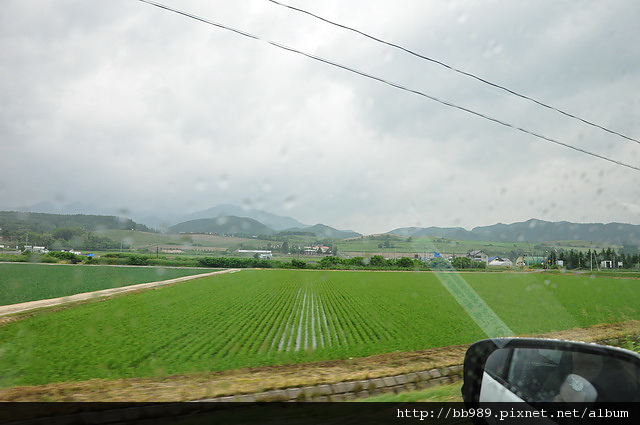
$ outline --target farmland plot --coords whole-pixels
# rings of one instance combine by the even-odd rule
[[[0,327],[0,386],[7,386],[88,379],[151,376],[365,356],[398,350],[406,351],[473,342],[486,336],[441,283],[435,273],[245,270],[238,273],[211,277],[50,313],[45,313]],[[542,332],[592,324],[640,318],[638,280],[606,279],[557,275],[550,278],[539,274],[471,274],[463,274],[469,284],[515,333]]]
[[[121,267],[77,265],[56,265],[20,263],[0,264],[0,305],[7,305],[37,300],[61,297],[86,292],[170,279],[209,272],[214,269],[190,269],[155,267]]]

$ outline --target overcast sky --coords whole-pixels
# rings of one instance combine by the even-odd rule
[[[562,147],[419,96],[135,0],[89,1],[73,0],[4,0],[0,9],[0,195],[1,209],[23,209],[47,201],[60,208],[76,203],[92,204],[108,215],[119,212],[135,217],[187,214],[228,202],[291,217],[308,224],[321,223],[365,233],[384,232],[403,226],[473,226],[522,221],[533,218],[555,221],[640,223],[640,172]],[[407,48],[640,140],[640,3],[636,1],[510,1],[315,1],[281,0]],[[264,0],[161,0],[164,4],[322,57],[594,153],[640,168],[640,144],[586,125],[420,59]]]

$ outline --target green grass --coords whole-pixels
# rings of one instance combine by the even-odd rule
[[[443,253],[456,254],[465,254],[471,250],[480,249],[491,255],[500,255],[505,256],[513,250],[517,250],[543,252],[545,248],[534,248],[538,245],[543,245],[548,248],[569,249],[585,251],[589,248],[600,250],[609,246],[604,244],[596,244],[592,246],[590,242],[576,241],[560,241],[536,244],[516,242],[468,241],[434,237],[408,237],[393,235],[379,235],[335,241],[339,252],[383,253],[385,256],[392,257],[397,253],[427,253],[435,251]],[[282,242],[257,239],[251,238],[229,237],[201,234],[171,234],[155,233],[125,230],[105,230],[98,233],[115,241],[122,241],[133,250],[141,250],[148,249],[153,251],[157,245],[171,245],[188,249],[192,247],[203,247],[224,249],[261,249],[266,248],[268,244],[279,246]],[[318,237],[289,235],[285,237],[290,245],[309,245],[317,242]],[[380,248],[377,246],[388,239],[393,244],[393,248]]]
[[[397,394],[383,394],[366,398],[358,401],[361,402],[392,402],[396,403],[403,402],[463,402],[461,392],[462,381],[452,384],[446,384],[440,385],[426,389],[413,391],[404,392]]]
[[[545,244],[518,242],[469,241],[435,237],[428,237],[424,236],[410,237],[394,235],[379,235],[377,236],[366,236],[362,238],[354,238],[337,242],[339,252],[380,253],[387,257],[392,257],[397,254],[414,253],[421,254],[437,252],[449,254],[465,255],[472,250],[482,250],[490,255],[496,255],[509,256],[511,251],[537,252],[542,254],[545,249],[561,248],[566,250],[573,249],[584,252],[588,247],[599,249],[606,246],[601,244],[597,246],[592,246],[587,243],[587,248],[582,241],[569,241],[549,242]],[[392,247],[388,248],[382,248],[378,246],[388,240]]]
[[[366,356],[384,352],[407,351],[472,342],[487,336],[443,286],[436,273],[392,272],[352,272],[284,270],[244,270],[238,273],[216,276],[58,311],[37,313],[34,317],[0,326],[0,386],[6,386],[104,378],[151,376]],[[640,318],[640,280],[568,275],[502,273],[498,274],[466,273],[461,275],[515,333],[534,333]]]
[[[393,235],[383,236],[368,237],[345,240],[338,243],[339,252],[382,252],[392,254],[395,252],[430,253],[434,251],[448,253],[464,254],[473,249],[481,249],[487,252],[508,252],[515,249],[527,249],[527,243],[511,243],[472,241],[464,241],[451,239],[432,237],[402,237]],[[392,246],[391,248],[381,248],[377,245],[384,243],[387,239]]]
[[[212,269],[182,269],[170,268],[120,267],[72,265],[54,265],[19,263],[0,264],[0,305],[6,305],[37,300],[61,297],[81,293],[142,283],[164,280],[208,272]]]
[[[241,245],[248,249],[266,246],[268,243],[277,244],[277,242],[263,240],[250,238],[232,237],[227,237],[202,234],[172,234],[154,233],[124,230],[107,230],[99,232],[100,235],[116,241],[122,241],[133,249],[154,249],[159,245],[172,245],[177,248],[184,247],[213,247],[226,249],[230,248],[235,249]]]
[[[577,275],[561,274],[530,274],[522,273],[492,274],[474,273],[464,275],[476,291],[510,327],[516,334],[548,332],[555,330],[586,326],[602,323],[609,323],[640,318],[640,281],[635,279],[624,279],[586,274]]]

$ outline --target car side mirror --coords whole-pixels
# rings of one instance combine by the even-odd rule
[[[611,402],[640,402],[640,355],[629,350],[586,343],[544,339],[518,338],[499,338],[479,341],[470,346],[465,356],[464,369],[463,399],[469,406],[485,402],[561,402],[569,404]]]

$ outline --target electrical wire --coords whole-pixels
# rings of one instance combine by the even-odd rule
[[[137,0],[139,1],[216,27],[256,40],[264,42],[278,48],[298,54],[302,55],[306,57],[362,76],[385,84],[398,89],[421,96],[452,108],[460,110],[484,119],[535,137],[602,160],[640,172],[640,167],[633,166],[586,150],[528,130],[498,119],[435,97],[421,91],[409,88],[402,85],[332,61],[296,49],[258,36],[247,32],[182,11],[170,7],[162,4],[147,0]]]
[[[403,51],[421,59],[429,61],[462,75],[469,77],[498,89],[559,113],[563,115],[580,121],[586,124],[600,129],[628,140],[640,144],[640,140],[634,138],[613,130],[550,105],[496,83],[491,82],[472,73],[461,70],[436,59],[426,56],[394,43],[386,41],[354,28],[330,20],[303,9],[289,5],[281,3],[275,0],[266,0],[274,4],[311,16],[322,21],[349,31],[354,32],[372,40]]]

